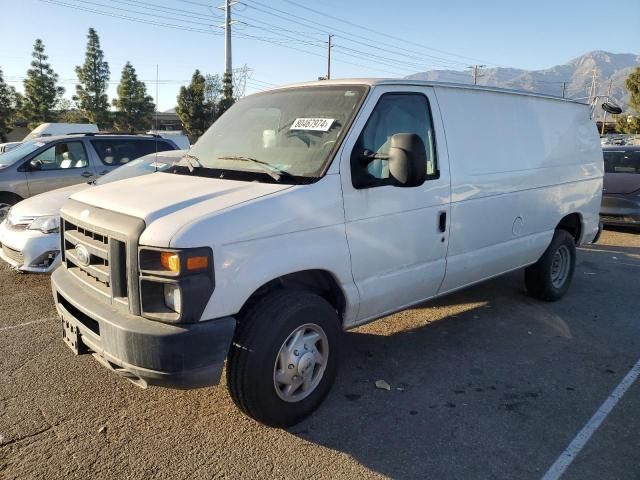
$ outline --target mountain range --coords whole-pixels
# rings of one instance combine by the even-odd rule
[[[628,99],[628,93],[624,86],[624,81],[634,68],[640,66],[640,55],[627,53],[612,53],[604,51],[592,51],[561,65],[541,70],[529,70],[499,67],[491,68],[482,68],[478,70],[478,84],[556,95],[562,95],[563,81],[565,85],[565,96],[569,98],[588,97],[591,85],[593,72],[596,71],[596,94],[606,94],[609,86],[609,81],[612,81],[611,96],[626,110]],[[443,70],[432,70],[410,75],[406,78],[425,80],[461,83],[472,82],[471,71]]]

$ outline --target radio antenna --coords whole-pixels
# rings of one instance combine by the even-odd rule
[[[160,65],[156,64],[156,78],[155,113],[155,134],[158,135],[159,128],[158,121],[158,98],[159,70],[159,66]],[[155,169],[155,173],[157,173],[158,165],[158,139],[156,135],[155,140],[155,159],[154,163]]]

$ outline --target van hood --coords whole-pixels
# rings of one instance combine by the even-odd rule
[[[147,175],[123,180],[98,186],[73,194],[73,199],[86,204],[142,219],[148,225],[160,217],[172,216],[176,228],[204,215],[213,213],[254,199],[290,188],[292,185],[284,185],[210,178],[166,173],[154,173]]]
[[[60,209],[65,201],[73,194],[86,189],[90,189],[91,185],[85,183],[81,183],[43,193],[26,199],[18,203],[12,207],[11,211],[14,218],[47,216],[52,215],[58,215]]]

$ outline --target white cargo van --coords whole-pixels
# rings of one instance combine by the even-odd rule
[[[480,87],[402,80],[335,80],[280,88],[244,98],[223,115],[172,170],[89,189],[75,194],[62,207],[63,265],[52,274],[53,293],[63,326],[63,338],[76,354],[91,352],[106,367],[137,383],[187,388],[217,384],[226,358],[227,383],[233,400],[248,415],[270,425],[291,425],[315,409],[329,390],[337,371],[342,331],[495,276],[525,267],[525,285],[533,297],[554,302],[566,293],[574,273],[576,246],[594,241],[598,234],[604,158],[588,105],[559,98]]]
[[[43,123],[34,129],[22,140],[23,142],[37,138],[51,136],[65,135],[75,133],[77,134],[82,133],[99,133],[98,125],[94,124],[66,123]]]

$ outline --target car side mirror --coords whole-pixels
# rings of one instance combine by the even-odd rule
[[[34,159],[29,162],[29,170],[32,171],[38,171],[42,169],[42,165],[40,161]]]
[[[389,171],[390,176],[398,186],[407,187],[412,187],[421,185],[426,179],[426,150],[424,142],[417,134],[409,133],[398,133],[391,137],[389,153],[388,157]]]
[[[606,101],[602,103],[602,109],[606,112],[612,114],[621,114],[622,112],[622,108],[614,103],[612,102]]]

